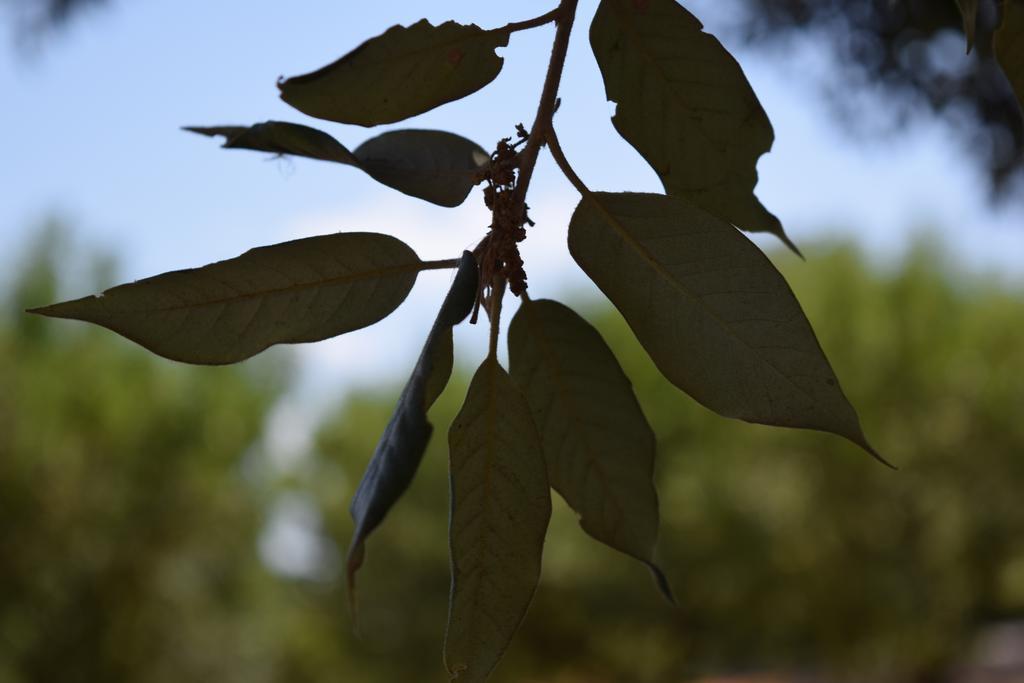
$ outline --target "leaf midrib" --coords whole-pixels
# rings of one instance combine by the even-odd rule
[[[423,268],[425,262],[418,260],[412,263],[356,273],[349,273],[312,282],[299,283],[283,287],[260,290],[255,292],[245,293],[194,303],[170,306],[152,307],[115,311],[119,314],[166,312],[195,309],[219,305],[227,305],[253,299],[261,299],[296,291],[301,291],[366,280],[379,279],[409,272],[419,273]],[[112,296],[106,292],[86,299],[85,301],[102,302]],[[34,310],[33,312],[47,313],[48,309],[55,309],[63,305],[57,305]],[[132,287],[141,283],[133,283],[122,287]]]
[[[600,201],[595,193],[591,193],[589,199],[597,206],[608,222],[627,244],[633,247],[651,266],[658,273],[678,291],[697,304],[700,310],[722,328],[730,336],[751,352],[754,357],[777,374],[800,394],[810,400],[811,404],[823,409],[841,424],[844,422],[834,414],[830,407],[824,406],[761,354],[757,348],[751,346],[731,328],[729,324],[725,321],[697,295],[689,290],[661,265],[659,261],[644,247]],[[685,201],[679,198],[674,201]]]
[[[571,398],[564,382],[559,381],[564,374],[561,370],[561,365],[552,351],[540,324],[533,320],[534,315],[527,310],[526,320],[534,332],[533,337],[538,339],[542,357],[547,359],[555,371],[548,374],[558,393],[563,399],[565,405],[569,407],[568,412],[577,418],[576,422],[583,423],[578,418],[582,413]],[[585,445],[584,452],[588,455],[586,459],[598,472],[604,491],[610,494],[614,491],[608,484],[607,474],[600,460],[591,454],[596,451],[591,445],[587,430],[579,430],[580,439]],[[617,512],[616,530],[624,523],[625,516],[622,507],[612,495],[606,496]],[[628,554],[637,557],[632,552],[619,548]],[[534,304],[527,303],[527,307]]]

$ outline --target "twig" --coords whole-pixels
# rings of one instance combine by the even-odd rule
[[[558,7],[546,13],[535,18],[518,22],[511,22],[504,26],[497,29],[493,29],[492,32],[511,33],[543,26],[556,20],[561,12],[561,7]]]
[[[450,269],[458,267],[461,259],[444,259],[446,260],[425,261],[420,263],[420,271],[427,270]]]
[[[483,278],[478,304],[484,293],[485,283],[491,286],[488,314],[491,319],[491,355],[496,354],[498,327],[503,296],[510,267],[521,275],[513,284],[513,291],[520,294],[525,288],[525,276],[515,243],[522,240],[521,227],[528,222],[526,197],[540,148],[544,143],[557,103],[557,94],[564,66],[578,0],[561,0],[557,8],[536,19],[509,25],[513,27],[528,28],[555,20],[557,26],[548,67],[534,121],[523,148],[518,154],[515,187],[507,201],[492,207],[493,213],[492,232],[477,246]],[[496,233],[502,240],[497,249],[507,249],[510,238],[514,258],[502,258],[494,250]],[[475,322],[479,304],[470,321]],[[499,259],[502,263],[500,268],[495,265]]]
[[[550,126],[546,133],[546,139],[549,150],[556,164],[573,186],[586,198],[591,198],[593,194],[576,173],[568,161],[561,147],[553,126]]]
[[[490,308],[489,312],[490,324],[489,353],[489,358],[497,359],[497,351],[500,323],[500,317],[503,297],[505,292],[506,279],[496,276],[490,294]]]
[[[578,0],[562,0],[557,10],[557,29],[547,72],[534,122],[530,129],[529,138],[520,155],[520,165],[514,199],[517,210],[522,210],[525,217],[525,200],[540,148],[550,127],[556,104],[557,94],[563,70]]]

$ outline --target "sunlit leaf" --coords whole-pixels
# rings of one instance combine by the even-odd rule
[[[388,235],[369,233],[343,233],[296,240],[251,250],[238,257],[194,269],[171,272],[112,288],[102,294],[31,310],[52,317],[78,319],[102,325],[169,359],[198,364],[226,364],[243,360],[275,344],[318,341],[373,324],[394,311],[407,296],[424,264],[406,244]]]
[[[581,527],[594,538],[643,562],[652,570],[661,590],[671,599],[667,581],[652,560],[659,522],[657,496],[653,482],[655,437],[616,358],[596,330],[568,307],[551,300],[524,301],[511,323],[508,334],[510,375],[526,396],[541,436],[550,484],[578,514]]]
[[[282,99],[308,115],[339,122],[369,126],[400,121],[475,92],[493,80],[501,70],[503,59],[496,55],[495,49],[508,44],[508,32],[486,31],[475,25],[463,25],[450,21],[435,27],[424,19],[408,27],[394,26],[381,35],[367,41],[338,60],[314,72],[279,82]]]
[[[970,52],[975,42],[978,10],[978,0],[956,0],[962,14],[964,30],[967,42],[967,52]]]
[[[805,315],[785,280],[759,249],[729,224],[679,198],[656,194],[600,193],[582,199],[570,221],[569,247],[574,258],[617,307],[664,376],[699,402],[725,416],[771,425],[817,429],[844,436],[879,458],[864,436],[856,412],[845,397]]]
[[[464,403],[449,432],[451,493],[450,545],[452,572],[452,588],[444,653],[446,668],[463,683],[483,681],[499,660],[525,614],[539,578],[543,543],[551,510],[550,496],[540,440],[527,402],[497,361],[488,357],[476,372]]]
[[[184,130],[208,136],[222,136],[226,139],[222,146],[226,148],[237,148],[300,156],[351,165],[358,165],[358,161],[349,150],[328,134],[308,126],[286,122],[268,121],[247,127],[241,126],[185,127]]]
[[[1020,106],[1024,111],[1024,0],[1007,0],[1003,5],[1003,12],[1001,24],[995,34],[994,43],[996,56],[1002,68],[1013,88]]]
[[[442,206],[454,207],[462,203],[474,186],[476,173],[489,159],[489,155],[475,143],[465,138],[448,132],[432,130],[400,130],[383,134],[366,141],[353,152],[362,169],[381,183],[410,195],[426,199]]]
[[[360,168],[379,182],[404,193],[442,206],[453,207],[462,204],[474,185],[477,170],[490,159],[486,152],[470,140],[449,132],[433,130],[401,130],[388,132],[370,139],[351,152],[331,136],[314,128],[285,122],[269,121],[251,126],[189,127],[184,129],[209,136],[225,136],[225,148],[242,148],[279,154],[288,154],[336,162]]]
[[[702,24],[674,0],[601,0],[590,31],[592,47],[603,75],[608,99],[618,104],[612,120],[617,130],[654,168],[668,193],[685,198],[744,230],[771,232],[796,251],[777,218],[766,209],[752,192],[757,182],[756,164],[760,156],[769,151],[775,137],[769,120],[736,61],[715,37],[702,31]]]
[[[350,598],[354,604],[355,575],[365,559],[365,539],[380,523],[411,482],[425,451],[433,428],[427,419],[427,411],[443,390],[450,377],[453,365],[452,327],[462,321],[469,313],[476,299],[478,280],[477,264],[471,252],[464,252],[455,279],[443,303],[418,360],[362,478],[350,507],[355,526],[347,558],[347,573]]]

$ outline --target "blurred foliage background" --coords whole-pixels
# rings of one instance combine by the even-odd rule
[[[878,268],[849,244],[807,246],[807,263],[777,256],[875,443],[901,470],[890,471],[837,438],[809,432],[764,428],[717,418],[662,380],[618,315],[601,301],[571,301],[604,333],[625,366],[659,438],[658,482],[663,520],[659,557],[675,587],[679,608],[664,605],[644,568],[588,539],[557,496],[540,591],[495,680],[579,683],[683,681],[698,677],[757,672],[838,680],[945,680],[962,675],[977,635],[987,627],[1024,618],[1024,420],[1024,299],[1020,285],[957,270],[953,256],[923,237],[900,264]],[[465,390],[467,367],[457,373],[431,415],[438,429],[415,484],[369,543],[367,562],[360,576],[360,637],[355,636],[339,562],[351,531],[347,505],[389,414],[406,371],[382,380],[381,391],[351,395],[331,413],[310,451],[286,469],[273,465],[261,440],[268,412],[286,389],[287,360],[281,355],[231,368],[192,368],[161,360],[102,330],[38,319],[19,313],[24,307],[56,299],[55,261],[71,257],[52,228],[25,257],[0,319],[0,683],[219,681],[438,681],[444,678],[440,657],[448,585],[446,431]],[[291,516],[318,545],[315,564],[301,571],[275,572],[274,554],[290,553],[288,544],[268,542],[268,530],[281,524],[282,503],[304,513]],[[86,267],[103,281],[110,267]]]

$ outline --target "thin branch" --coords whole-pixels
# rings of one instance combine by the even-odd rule
[[[500,317],[502,305],[502,301],[505,291],[506,282],[504,278],[500,277],[496,277],[491,290],[489,315],[490,321],[489,357],[497,360],[497,349],[500,325]]]
[[[564,66],[578,0],[561,0],[556,9],[534,20],[509,25],[513,27],[528,28],[555,20],[557,26],[548,67],[541,93],[536,116],[518,160],[518,171],[511,200],[502,211],[500,217],[495,207],[491,234],[477,247],[484,252],[484,262],[480,266],[485,279],[498,268],[492,268],[497,258],[491,251],[494,231],[500,229],[517,229],[527,222],[526,197],[540,148],[545,140],[545,131],[550,128],[553,115],[557,105],[557,94]],[[493,276],[488,312],[491,320],[490,354],[496,357],[501,305],[507,281],[507,273]],[[508,269],[508,262],[502,267]]]
[[[421,262],[419,270],[429,270],[450,269],[457,268],[460,262],[460,259],[447,259],[445,260],[426,261]]]
[[[540,148],[550,127],[556,104],[557,95],[563,70],[578,0],[562,0],[557,10],[557,30],[536,116],[529,133],[529,138],[521,153],[519,173],[514,198],[516,211],[522,211],[525,218],[525,200]]]
[[[504,26],[497,29],[493,29],[492,32],[512,33],[539,27],[555,21],[558,17],[561,11],[561,7],[558,7],[546,13],[535,18],[518,22],[511,22]]]
[[[559,168],[574,187],[586,198],[591,198],[593,193],[589,189],[576,173],[568,161],[561,147],[553,126],[548,128],[546,135],[546,139],[549,150],[556,163]]]

